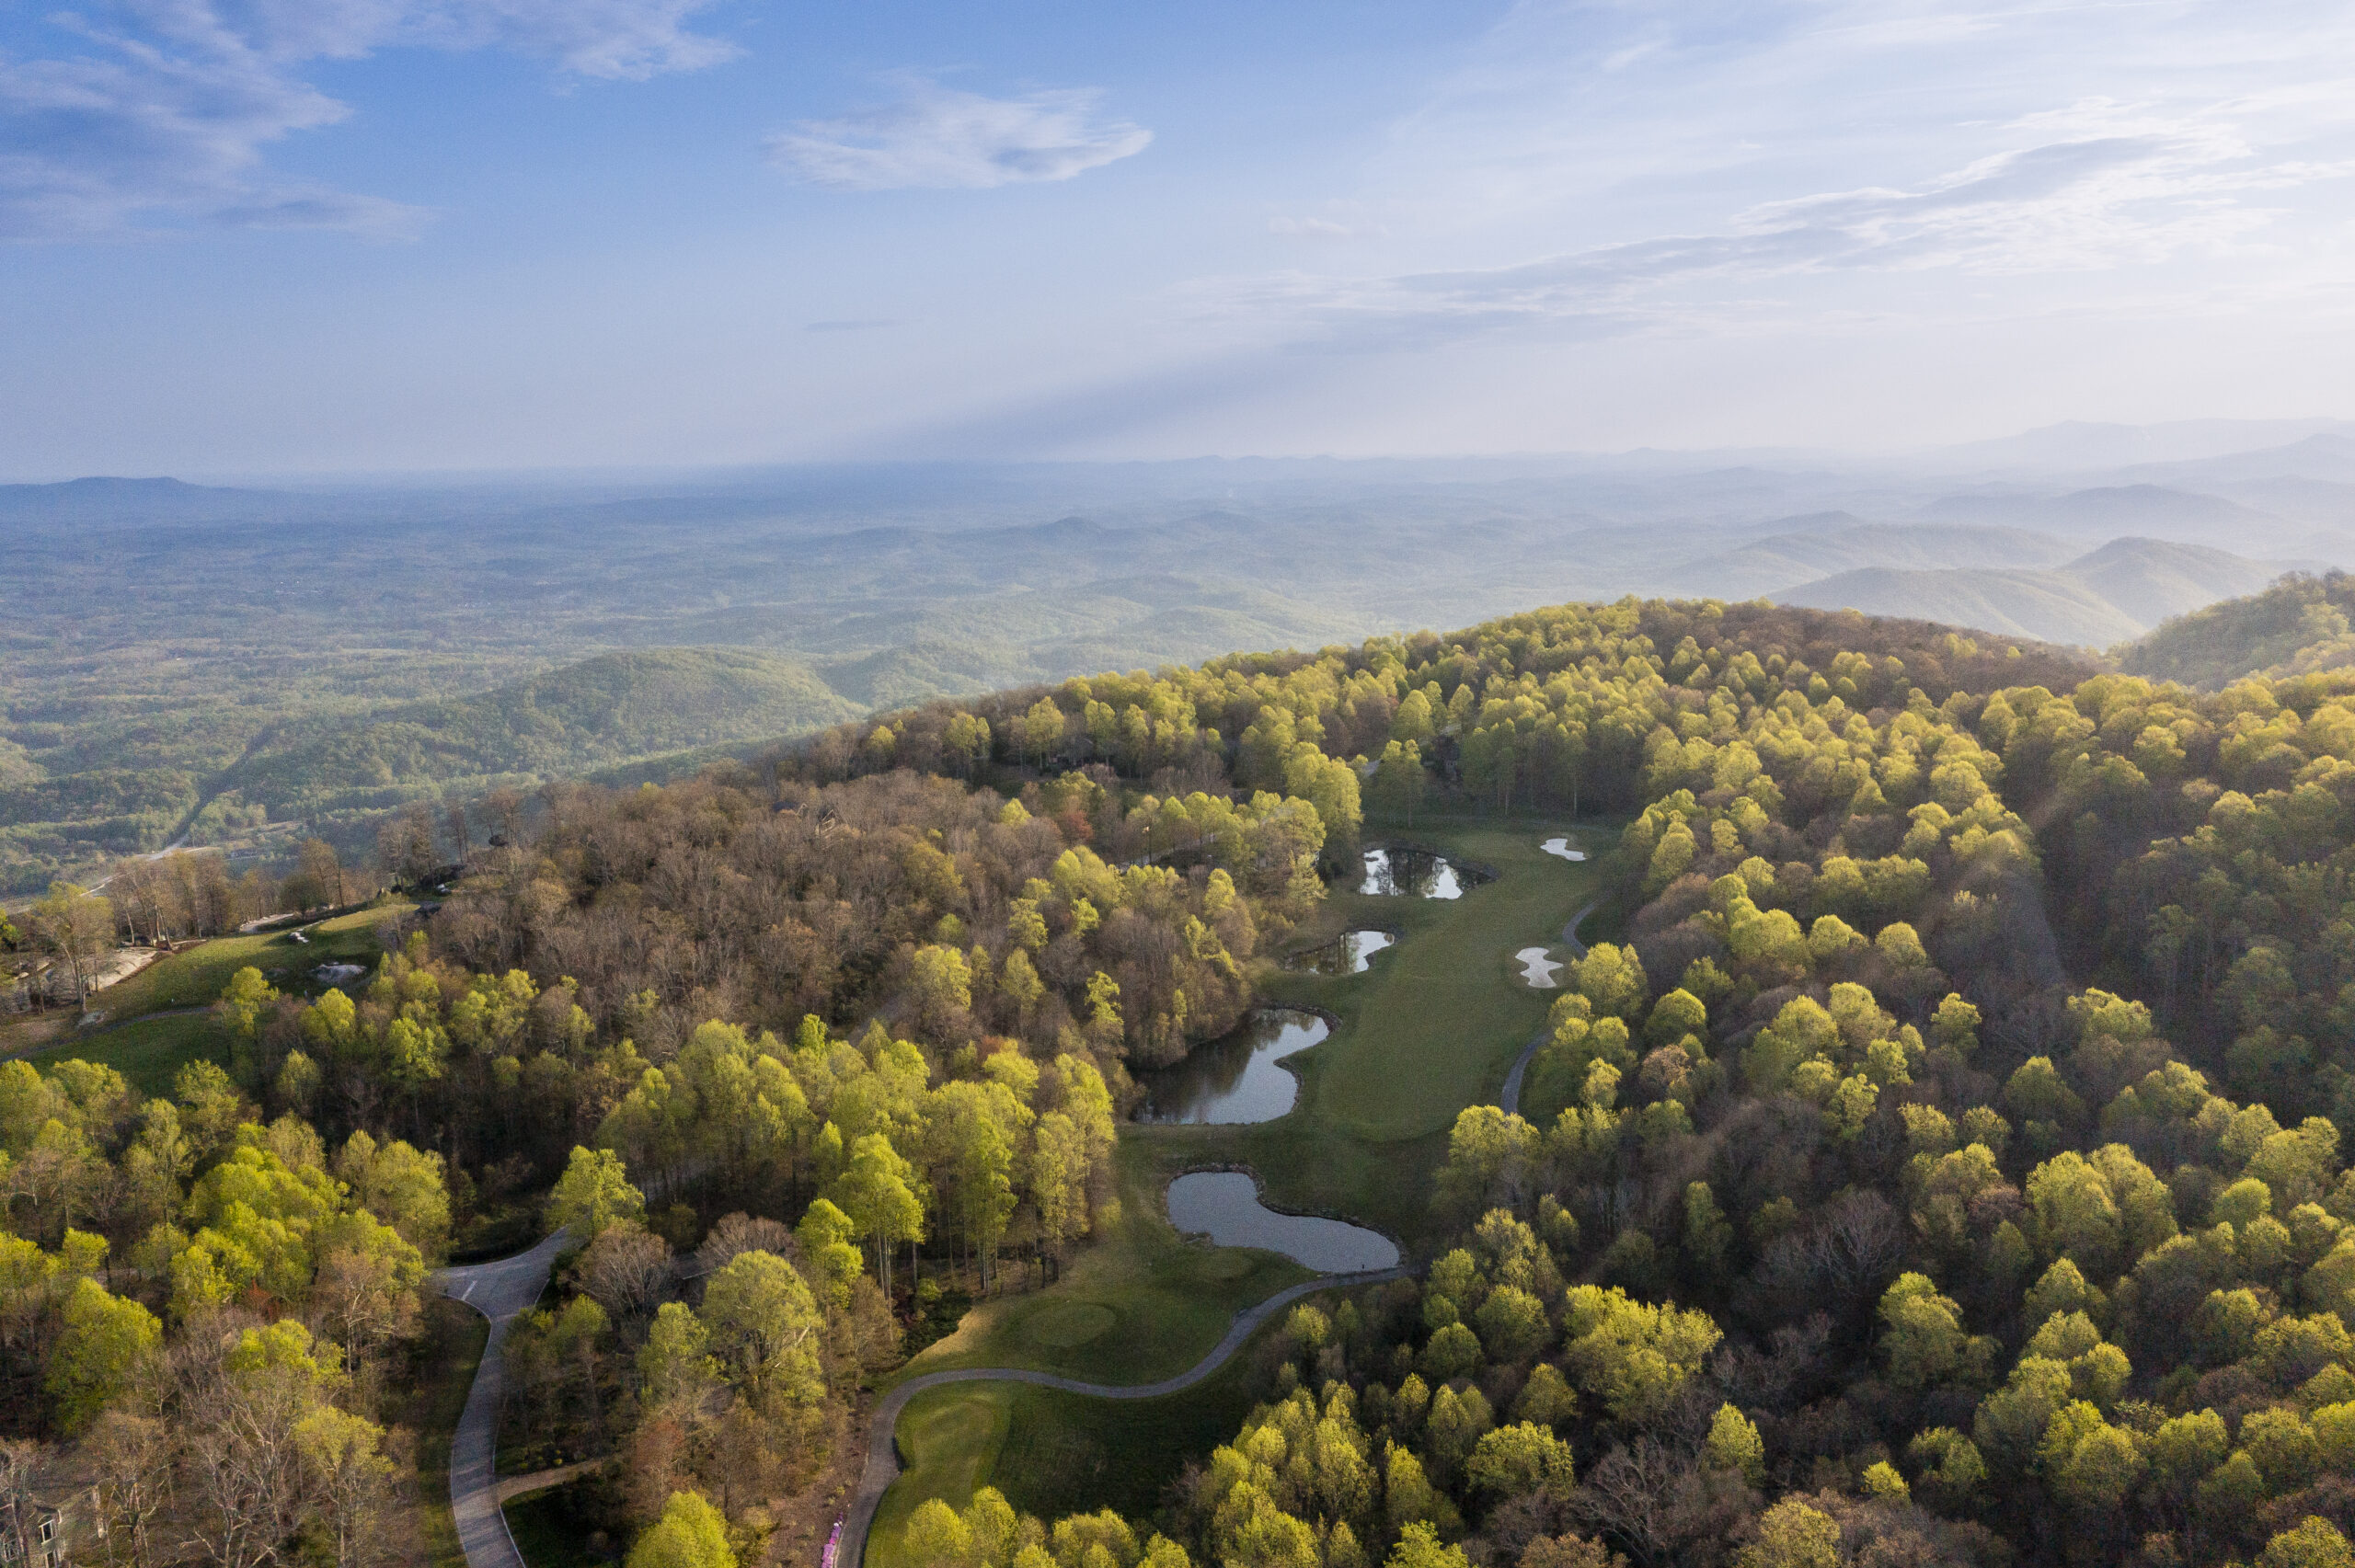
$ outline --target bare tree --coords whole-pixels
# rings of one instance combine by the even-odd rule
[[[649,1318],[667,1295],[671,1275],[670,1244],[649,1231],[616,1225],[603,1231],[584,1254],[579,1269],[581,1288],[619,1326]]]
[[[38,940],[66,965],[74,980],[77,1004],[86,1004],[98,957],[112,945],[117,929],[112,902],[71,883],[56,882],[32,910],[32,925]]]
[[[85,1456],[92,1468],[104,1531],[116,1557],[134,1568],[144,1568],[157,1557],[154,1537],[157,1517],[172,1502],[176,1451],[169,1430],[160,1419],[111,1409],[100,1416],[85,1447]]]
[[[697,1274],[712,1273],[743,1253],[758,1251],[771,1253],[790,1260],[798,1258],[798,1249],[790,1228],[773,1219],[750,1216],[740,1212],[726,1216],[714,1225],[695,1253]]]

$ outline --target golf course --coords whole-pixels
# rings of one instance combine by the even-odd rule
[[[1597,859],[1570,863],[1540,847],[1559,822],[1423,816],[1413,824],[1369,824],[1366,843],[1405,842],[1436,851],[1471,875],[1460,898],[1370,895],[1337,883],[1314,924],[1293,934],[1287,950],[1307,949],[1354,928],[1380,928],[1398,937],[1359,974],[1291,972],[1263,958],[1253,976],[1262,1002],[1312,1009],[1335,1020],[1327,1038],[1282,1060],[1301,1081],[1295,1105],[1276,1119],[1238,1125],[1127,1125],[1116,1157],[1117,1206],[1108,1206],[1098,1234],[1050,1288],[978,1304],[957,1330],[899,1369],[886,1389],[940,1371],[1009,1368],[1109,1385],[1155,1384],[1197,1365],[1222,1342],[1237,1314],[1315,1276],[1275,1253],[1212,1246],[1181,1237],[1166,1220],[1162,1196],[1174,1177],[1201,1167],[1248,1167],[1271,1209],[1346,1219],[1396,1239],[1411,1266],[1430,1237],[1430,1177],[1462,1107],[1494,1103],[1511,1066],[1545,1020],[1552,992],[1530,988],[1513,955],[1534,944],[1558,946],[1563,927],[1601,888],[1599,858],[1614,833],[1591,824],[1576,833]],[[962,1507],[980,1486],[995,1486],[1018,1508],[1048,1517],[1103,1506],[1149,1513],[1184,1464],[1232,1434],[1253,1402],[1255,1358],[1248,1345],[1200,1380],[1168,1397],[1118,1402],[1016,1382],[964,1382],[924,1390],[909,1401],[895,1427],[902,1472],[882,1499],[865,1552],[870,1568],[900,1568],[896,1547],[906,1518],[929,1497]]]

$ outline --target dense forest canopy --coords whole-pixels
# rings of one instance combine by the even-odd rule
[[[518,1330],[515,1421],[626,1457],[613,1518],[649,1565],[750,1555],[842,1444],[865,1371],[891,1363],[942,1291],[1050,1277],[1099,1215],[1132,1075],[1226,1029],[1252,1001],[1254,963],[1315,910],[1323,867],[1431,809],[1610,818],[1622,931],[1572,965],[1517,1110],[1467,1106],[1450,1134],[1412,1276],[1292,1311],[1266,1401],[1146,1517],[1028,1518],[993,1491],[915,1510],[900,1550],[925,1568],[1400,1567],[1656,1563],[2348,1562],[2355,1514],[2355,1185],[2339,1144],[2355,1103],[2355,904],[2346,901],[2355,787],[2355,673],[2247,679],[2206,694],[1928,625],[1743,603],[1634,601],[1536,611],[1465,631],[1086,680],[893,713],[669,788],[554,790],[534,830],[473,847],[454,892],[358,986],[302,1001],[242,975],[220,1004],[238,1049],[154,1101],[88,1064],[3,1069],[13,1427],[100,1457],[105,1504],[128,1520],[147,1497],[160,1553],[348,1539],[390,1483],[348,1484],[339,1454],[380,1452],[385,1372],[405,1351],[424,1264],[538,1191],[584,1245],[554,1298]],[[285,1433],[270,1513],[207,1487],[207,1423],[269,1391]],[[358,1562],[391,1540],[312,1551]]]

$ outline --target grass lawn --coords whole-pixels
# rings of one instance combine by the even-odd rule
[[[152,1096],[170,1094],[178,1070],[191,1061],[205,1058],[226,1068],[229,1061],[229,1038],[209,1013],[198,1013],[140,1018],[117,1027],[84,1032],[34,1053],[29,1059],[37,1067],[76,1059],[109,1066],[120,1071],[136,1090]]]
[[[426,1303],[428,1342],[421,1357],[421,1376],[403,1419],[416,1433],[417,1481],[420,1532],[432,1568],[466,1568],[451,1514],[448,1467],[452,1439],[488,1336],[488,1323],[469,1307],[437,1296]]]
[[[307,927],[308,944],[296,944],[283,932],[215,939],[162,959],[91,998],[91,1007],[107,1014],[104,1026],[61,1035],[26,1054],[37,1064],[76,1058],[114,1067],[140,1090],[150,1094],[169,1093],[174,1075],[187,1062],[205,1057],[226,1065],[227,1042],[208,1015],[169,1010],[210,1006],[239,968],[256,966],[281,991],[309,996],[324,990],[311,979],[312,970],[327,962],[349,961],[372,966],[380,953],[373,932],[380,921],[410,906],[386,903]]]
[[[1341,1020],[1327,1041],[1291,1059],[1304,1070],[1301,1098],[1291,1115],[1256,1127],[1124,1127],[1116,1160],[1121,1209],[1054,1288],[977,1306],[957,1332],[912,1361],[901,1376],[963,1366],[1022,1366],[1112,1383],[1151,1381],[1192,1365],[1216,1343],[1235,1312],[1306,1274],[1272,1254],[1187,1245],[1166,1224],[1160,1195],[1172,1174],[1203,1163],[1248,1162],[1278,1207],[1338,1214],[1381,1228],[1412,1247],[1428,1237],[1430,1177],[1460,1108],[1492,1101],[1517,1053],[1542,1024],[1553,993],[1529,990],[1511,956],[1526,945],[1559,946],[1563,924],[1601,888],[1599,868],[1546,855],[1538,846],[1562,821],[1421,815],[1413,826],[1369,823],[1364,841],[1427,843],[1499,874],[1455,901],[1333,894],[1302,944],[1343,930],[1376,925],[1401,936],[1364,974],[1326,978],[1266,969],[1256,978],[1265,1001],[1315,1005]],[[1164,1402],[1109,1402],[1009,1384],[957,1386],[918,1397],[898,1431],[906,1470],[879,1509],[870,1551],[889,1568],[904,1518],[927,1496],[961,1505],[983,1483],[1042,1516],[1108,1505],[1146,1513],[1183,1460],[1231,1435],[1250,1404],[1247,1354],[1211,1382]],[[1610,847],[1616,827],[1581,830],[1591,854]]]

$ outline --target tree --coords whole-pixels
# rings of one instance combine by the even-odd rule
[[[612,1151],[575,1146],[565,1173],[550,1194],[546,1210],[547,1223],[556,1228],[571,1230],[583,1242],[592,1242],[611,1225],[620,1221],[642,1221],[645,1211],[644,1196],[628,1182],[622,1159]]]
[[[836,1206],[856,1227],[856,1234],[874,1243],[878,1280],[889,1294],[891,1277],[890,1253],[900,1242],[920,1242],[924,1234],[922,1203],[910,1185],[913,1167],[893,1149],[888,1138],[878,1132],[862,1135],[852,1147],[848,1165],[831,1194]]]
[[[806,1283],[785,1259],[766,1251],[741,1253],[709,1277],[698,1316],[709,1327],[711,1348],[754,1405],[768,1413],[788,1405],[814,1405],[823,1395],[823,1379],[817,1347],[824,1319]]]
[[[393,1487],[395,1466],[381,1453],[382,1430],[372,1422],[323,1403],[296,1424],[293,1432],[310,1482],[318,1497],[333,1561],[340,1568],[357,1568],[385,1554],[380,1532],[386,1512],[397,1505]]]
[[[2294,1528],[2274,1536],[2257,1558],[2257,1568],[2355,1568],[2355,1550],[2337,1528],[2321,1517],[2310,1516]]]
[[[1525,1422],[1499,1428],[1480,1437],[1467,1464],[1467,1476],[1473,1484],[1505,1497],[1540,1494],[1557,1502],[1567,1502],[1575,1484],[1571,1448],[1549,1428]]]
[[[35,941],[66,965],[74,982],[77,1005],[86,1005],[98,958],[113,944],[117,921],[111,902],[70,882],[52,882],[48,892],[29,912]]]
[[[1406,1524],[1387,1561],[1386,1568],[1468,1568],[1468,1560],[1461,1548],[1442,1543],[1432,1525],[1418,1520]]]
[[[1841,1528],[1830,1516],[1796,1499],[1787,1499],[1768,1509],[1759,1522],[1757,1539],[1739,1554],[1740,1568],[1838,1568]]]
[[[1763,1443],[1758,1428],[1740,1409],[1729,1402],[1722,1403],[1713,1419],[1704,1448],[1704,1456],[1710,1464],[1740,1476],[1749,1485],[1757,1486],[1763,1482]]]
[[[63,1308],[62,1330],[51,1358],[46,1384],[55,1404],[59,1427],[70,1435],[79,1434],[133,1383],[155,1356],[163,1336],[160,1322],[139,1302],[116,1297],[86,1276],[76,1283]]]
[[[698,1492],[675,1492],[671,1494],[658,1521],[642,1534],[628,1554],[626,1568],[737,1568],[737,1559],[728,1541],[726,1521],[718,1509]]]

